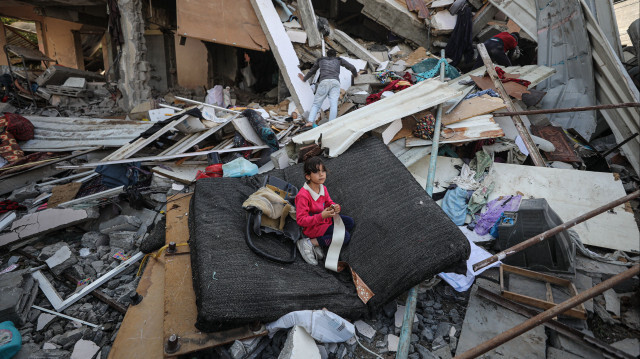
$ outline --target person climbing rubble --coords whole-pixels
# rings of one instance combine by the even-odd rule
[[[300,72],[299,76],[301,80],[305,82],[314,76],[316,72],[320,69],[320,73],[313,103],[305,127],[316,127],[315,120],[317,114],[322,104],[328,95],[330,104],[330,112],[329,121],[334,120],[337,116],[337,108],[340,91],[340,83],[339,78],[341,65],[347,69],[356,77],[358,73],[355,67],[344,59],[336,57],[336,51],[330,48],[327,52],[327,56],[317,59],[310,71],[304,76]]]
[[[515,32],[511,33],[505,32],[501,32],[483,43],[493,63],[502,66],[512,66],[508,53],[511,52],[519,52],[518,46],[520,39],[519,33]],[[473,70],[484,65],[482,58],[478,54]]]

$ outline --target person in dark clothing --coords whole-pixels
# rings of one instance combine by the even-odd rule
[[[330,111],[329,122],[337,117],[337,108],[340,91],[339,73],[341,65],[350,71],[355,78],[358,74],[356,68],[344,59],[336,57],[336,51],[330,48],[327,52],[327,56],[317,59],[310,71],[305,76],[299,74],[300,79],[305,82],[314,76],[319,69],[320,72],[313,104],[309,113],[308,122],[306,126],[311,126],[315,127],[315,118],[322,104],[328,95],[330,103]]]
[[[515,49],[518,45],[520,38],[519,34],[517,32],[511,33],[505,32],[501,32],[483,43],[490,57],[494,64],[505,66],[511,66],[511,62],[507,53],[508,52]],[[484,63],[480,55],[479,54],[473,69],[479,68],[484,65]]]

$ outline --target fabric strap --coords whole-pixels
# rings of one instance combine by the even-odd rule
[[[340,215],[336,215],[333,219],[334,229],[333,228],[332,242],[329,247],[327,254],[327,257],[325,261],[325,268],[329,269],[333,271],[338,272],[338,261],[340,252],[344,242],[345,232],[345,227]]]

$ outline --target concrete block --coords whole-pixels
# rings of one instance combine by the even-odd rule
[[[321,357],[320,353],[314,339],[309,335],[303,327],[295,326],[290,331],[286,341],[278,359],[320,359]]]
[[[11,232],[0,236],[0,247],[19,240],[24,240],[78,224],[92,219],[88,211],[83,210],[65,209],[48,209],[46,210],[26,215],[12,223]]]
[[[372,85],[372,86],[376,85],[380,86],[381,84],[380,80],[374,75],[372,74],[361,74],[354,78],[354,85]]]
[[[69,77],[63,84],[62,86],[77,88],[82,88],[82,89],[86,88],[87,84],[87,83],[86,79],[78,77]]]
[[[83,247],[93,249],[97,248],[98,246],[107,245],[109,240],[107,235],[97,232],[86,232],[81,239],[81,243]]]
[[[40,193],[36,188],[35,183],[31,184],[14,190],[11,194],[7,199],[11,201],[19,202],[23,202],[24,200],[37,197]]]
[[[59,242],[43,248],[38,258],[46,263],[56,275],[62,273],[62,271],[75,265],[78,261],[75,255],[71,251],[68,245],[64,242]]]
[[[96,353],[101,349],[93,342],[88,340],[80,339],[75,344],[70,359],[78,359],[93,358]]]
[[[281,149],[275,152],[270,155],[270,158],[274,165],[276,169],[283,169],[290,166],[290,159],[287,153],[286,147]]]
[[[585,291],[593,287],[593,282],[592,278],[581,273],[576,272],[574,283],[578,292],[580,293]],[[593,299],[589,299],[589,300],[583,303],[587,311],[592,312],[594,311],[593,306]]]
[[[629,338],[610,344],[614,347],[629,354],[634,357],[638,357],[640,354],[640,340],[637,338]]]
[[[391,63],[390,69],[391,71],[398,72],[404,72],[408,66],[407,66],[405,61],[403,60],[399,60],[392,64]]]
[[[238,340],[236,340],[230,348],[229,351],[233,359],[241,359],[245,357],[248,354],[243,343]]]
[[[367,323],[361,320],[357,320],[354,324],[356,328],[357,332],[370,341],[375,337],[376,331],[376,330]]]
[[[547,350],[547,354],[546,358],[549,359],[581,359],[582,357],[576,355],[553,347],[548,347]]]
[[[483,42],[486,41],[501,32],[502,32],[503,29],[496,25],[490,25],[479,32],[477,36],[479,42]]]
[[[134,249],[136,238],[136,232],[128,231],[120,231],[116,232],[109,233],[109,245],[113,248],[121,248],[126,251],[130,251]]]
[[[402,326],[405,311],[406,307],[402,305],[398,305],[395,314],[395,327],[397,328],[401,328]],[[419,321],[417,315],[414,315],[414,324],[417,324]]]
[[[390,352],[397,352],[398,347],[399,343],[399,337],[395,335],[391,334],[387,334],[386,338],[387,344],[387,350]]]
[[[46,313],[41,313],[43,314],[40,314],[37,320],[36,330],[39,331],[44,330],[49,326],[47,325],[51,324],[54,319],[58,317],[54,315]]]
[[[367,98],[370,94],[366,92],[362,91],[354,93],[350,95],[349,94],[349,98],[353,103],[360,104],[365,104]]]
[[[17,109],[8,102],[0,102],[0,113],[11,112],[9,113],[14,113]]]
[[[443,346],[433,351],[433,354],[437,357],[441,359],[450,359],[452,358],[451,354],[451,350],[448,344]]]
[[[363,91],[369,93],[373,92],[370,84],[362,84],[360,85],[356,85],[350,86],[347,90],[347,94],[350,95],[354,93],[360,92]]]
[[[142,225],[142,221],[136,217],[124,215],[120,215],[111,219],[100,224],[99,229],[100,232],[107,235],[113,232],[122,231],[137,231],[140,226]]]
[[[620,315],[620,301],[618,296],[614,290],[612,289],[608,289],[607,291],[603,292],[603,295],[605,299],[606,310],[611,313],[619,317]]]

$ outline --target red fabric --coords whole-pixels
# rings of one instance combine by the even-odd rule
[[[8,123],[7,130],[13,135],[16,140],[21,141],[26,141],[32,139],[34,136],[34,125],[27,119],[20,115],[11,113],[5,113],[3,117],[5,118]]]
[[[517,41],[514,36],[507,32],[502,32],[498,34],[493,37],[502,40],[504,47],[504,51],[506,52],[513,49],[518,45]]]
[[[397,85],[398,82],[403,81],[408,81],[406,80],[402,80],[398,79],[393,81],[387,85],[384,89],[379,92],[375,94],[372,94],[367,97],[366,102],[367,105],[377,101],[381,99],[381,95],[386,91],[399,91],[407,88],[411,86],[401,85]]]
[[[505,71],[501,68],[496,66],[495,69],[498,76],[503,83],[510,82],[515,82],[524,86],[527,87],[531,84],[531,82],[526,80],[514,78],[506,78],[505,73]]]
[[[316,238],[325,234],[328,228],[333,222],[332,217],[323,219],[321,213],[326,208],[334,204],[329,195],[327,188],[323,184],[324,190],[324,196],[319,196],[317,201],[314,201],[309,191],[304,188],[300,189],[295,199],[296,211],[296,221],[303,229],[303,233],[310,238]]]
[[[26,206],[21,206],[18,202],[7,200],[3,201],[0,201],[0,214],[6,213],[6,212],[14,210],[26,210]]]
[[[0,157],[3,157],[9,164],[13,164],[18,161],[24,157],[24,153],[19,146],[17,142],[11,133],[5,130],[4,132],[0,133]],[[0,127],[0,131],[3,129]]]
[[[200,171],[200,170],[197,172],[196,179],[197,180],[204,178],[208,178],[223,177],[223,175],[222,164],[216,164],[205,167],[205,172]]]

